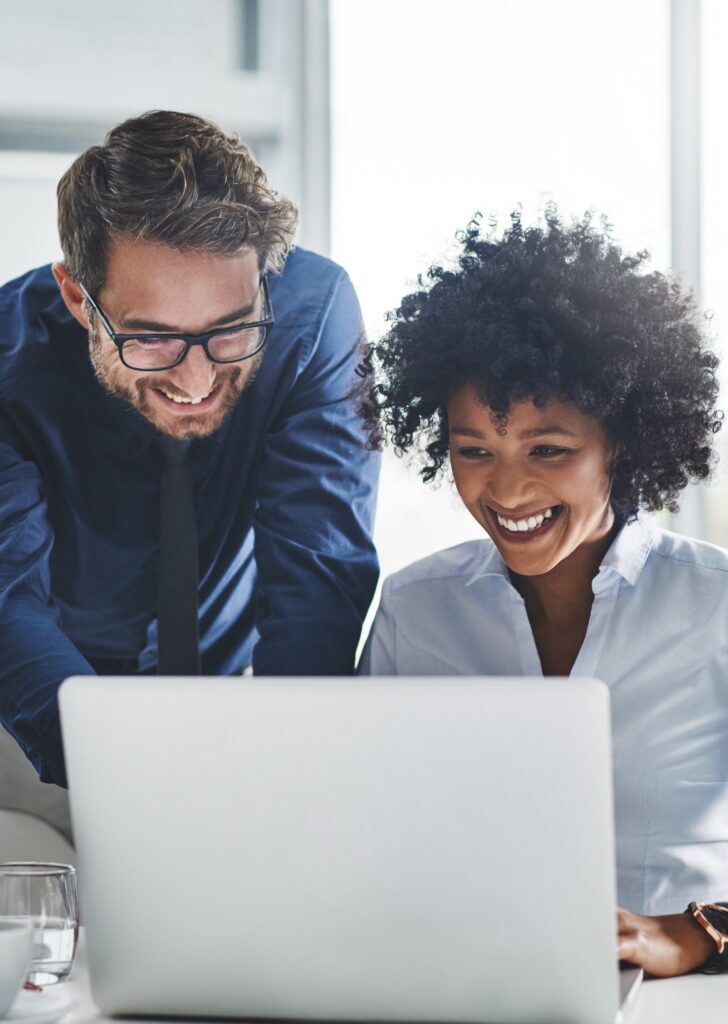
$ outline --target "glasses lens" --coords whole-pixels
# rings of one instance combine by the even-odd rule
[[[212,358],[222,362],[239,360],[251,356],[261,348],[265,340],[266,332],[265,327],[259,326],[255,327],[238,327],[222,334],[216,335],[209,340],[208,349]]]
[[[185,343],[183,339],[150,337],[128,339],[123,342],[123,358],[128,366],[138,369],[150,369],[168,367],[175,363],[185,348]]]

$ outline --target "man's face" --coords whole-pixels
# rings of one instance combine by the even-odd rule
[[[257,254],[251,250],[240,254],[227,255],[198,251],[179,251],[161,244],[124,237],[112,240],[108,250],[105,282],[95,297],[115,332],[123,334],[159,331],[193,334],[262,317],[262,299]],[[181,364],[163,371],[136,371],[122,364],[117,348],[96,316],[89,327],[90,357],[98,379],[110,393],[127,402],[160,431],[179,440],[210,435],[221,426],[258,368],[263,353],[234,364],[218,364],[209,360],[202,346],[191,346]]]

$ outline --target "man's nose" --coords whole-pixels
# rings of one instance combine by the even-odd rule
[[[172,382],[181,390],[191,397],[197,397],[205,395],[210,391],[215,379],[215,365],[208,358],[202,345],[193,345],[189,349],[183,361],[170,372]]]

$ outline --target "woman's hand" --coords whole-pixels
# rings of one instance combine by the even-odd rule
[[[702,966],[716,947],[709,935],[690,915],[685,913],[657,916],[641,916],[619,908],[617,914],[619,959],[641,966],[647,972],[657,977],[666,977],[680,975]]]

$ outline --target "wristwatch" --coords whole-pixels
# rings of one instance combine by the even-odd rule
[[[715,943],[716,948],[700,969],[703,973],[710,974],[722,973],[728,969],[728,903],[723,902],[715,903],[705,903],[691,902],[685,912],[694,918],[708,934]]]

